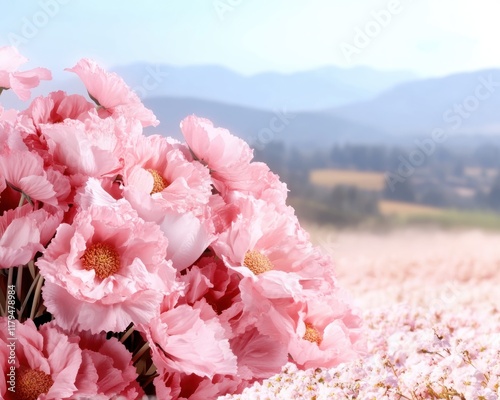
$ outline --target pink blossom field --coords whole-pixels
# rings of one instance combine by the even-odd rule
[[[446,232],[442,231],[407,230],[381,234],[350,232],[334,233],[326,228],[308,227],[313,241],[334,258],[339,283],[349,290],[363,314],[366,339],[366,354],[356,361],[343,364],[331,369],[314,369],[303,371],[288,363],[282,373],[249,388],[238,396],[227,396],[226,399],[412,399],[500,399],[500,316],[498,312],[500,304],[500,234],[477,231]]]

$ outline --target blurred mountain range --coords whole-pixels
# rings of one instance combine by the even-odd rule
[[[357,122],[390,134],[402,135],[417,134],[430,134],[434,128],[441,128],[449,132],[468,134],[500,135],[500,70],[485,70],[476,72],[457,74],[441,78],[419,80],[400,84],[370,100],[337,107],[330,110],[330,114],[338,117]]]
[[[177,67],[165,65],[137,64],[118,67],[114,69],[133,88],[145,89],[145,97],[178,97],[200,99],[260,109],[285,108],[290,111],[316,111],[370,99],[400,83],[416,79],[414,73],[403,71],[384,72],[365,67],[346,69],[335,67],[325,67],[320,69],[290,74],[283,74],[271,72],[247,76],[240,75],[228,69],[218,66],[199,66]]]
[[[179,137],[179,123],[186,115],[195,114],[212,119],[217,126],[222,126],[252,143],[265,144],[273,140],[319,148],[336,143],[375,143],[388,144],[411,143],[415,137],[429,137],[434,129],[440,128],[453,133],[463,143],[500,139],[500,70],[488,70],[456,74],[450,76],[430,79],[420,79],[410,72],[401,71],[385,72],[364,68],[344,69],[333,67],[291,74],[263,73],[252,76],[244,76],[219,66],[202,66],[178,67],[138,63],[114,68],[155,113],[161,122],[158,132]],[[37,95],[62,88],[69,93],[86,93],[83,84],[69,74],[66,81],[43,82],[33,93]],[[18,102],[8,90],[0,97],[0,102],[6,108],[23,108],[27,105]]]
[[[156,128],[147,129],[147,133],[160,132],[165,135],[181,139],[179,124],[182,119],[191,114],[208,118],[217,126],[223,127],[252,144],[262,147],[275,140],[298,146],[305,146],[312,148],[328,146],[341,142],[373,143],[382,141],[386,142],[392,139],[375,128],[368,127],[353,121],[349,121],[327,113],[313,112],[289,112],[283,109],[274,111],[269,111],[199,99],[187,98],[158,97],[144,99],[144,104],[154,112],[161,124]]]

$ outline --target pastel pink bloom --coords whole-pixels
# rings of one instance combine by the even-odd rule
[[[32,205],[26,204],[24,206],[6,211],[0,217],[0,268],[8,268],[28,263],[34,256],[38,252],[43,250],[43,246],[46,245],[53,236],[62,219],[63,215],[62,210],[52,214],[43,209],[33,210]]]
[[[103,206],[91,205],[77,213],[72,224],[61,224],[54,238],[37,263],[41,273],[45,279],[43,291],[44,304],[55,317],[57,324],[68,330],[89,330],[93,333],[104,331],[123,331],[130,323],[145,324],[159,315],[159,308],[164,296],[168,295],[177,290],[175,279],[175,271],[166,259],[167,240],[156,224],[146,222],[139,218],[126,202],[118,202],[113,206]]]
[[[213,309],[206,303],[198,303],[193,307],[186,305],[180,305],[172,309],[162,312],[160,316],[152,319],[145,331],[152,351],[153,362],[160,371],[177,372],[188,374],[193,374],[211,379],[217,374],[232,375],[237,373],[237,360],[230,348],[226,333]]]
[[[114,131],[114,121],[104,121],[98,118],[89,117],[85,122],[74,120],[67,120],[63,123],[45,126],[43,130],[43,136],[46,141],[49,154],[54,164],[66,167],[65,173],[71,176],[73,184],[78,186],[83,184],[88,176],[97,177],[113,176],[121,169],[122,165],[120,160],[122,148],[118,138]]]
[[[250,280],[244,278],[240,283],[239,287],[241,291],[240,302],[236,302],[221,314],[221,320],[229,325],[233,335],[230,341],[232,350],[238,358],[238,373],[240,377],[250,380],[268,377],[279,372],[284,364],[288,361],[288,349],[289,337],[286,333],[291,330],[292,322],[286,312],[287,307],[294,303],[291,299],[280,299],[275,303],[264,295],[261,289]]]
[[[240,301],[240,293],[239,286],[240,278],[235,274],[230,272],[220,259],[211,254],[202,257],[191,267],[180,278],[185,284],[184,295],[180,301],[192,305],[203,299],[220,315],[225,310],[231,307],[236,301]]]
[[[319,288],[329,283],[333,283],[331,275],[323,264],[311,264],[314,248],[310,243],[299,236],[301,229],[295,216],[289,211],[284,213],[273,205],[251,197],[233,195],[233,203],[239,207],[239,214],[226,231],[220,233],[218,238],[211,246],[219,257],[225,261],[226,265],[245,279],[249,279],[262,288],[269,298],[292,298],[299,299],[305,294],[304,289]]]
[[[82,362],[82,352],[78,345],[78,339],[62,333],[51,324],[44,324],[37,330],[33,322],[28,320],[22,324],[16,321],[14,327],[8,324],[6,317],[1,317],[0,322],[0,360],[2,373],[0,377],[0,398],[8,400],[14,400],[31,398],[35,395],[38,400],[52,400],[70,398],[77,391],[76,382],[77,375]],[[11,386],[8,375],[12,371],[10,367],[15,367],[13,380],[16,392],[9,390]],[[8,364],[8,357],[11,349],[15,351],[15,364]],[[10,336],[11,331],[15,336]]]
[[[48,80],[52,79],[50,71],[44,68],[37,68],[22,72],[17,72],[17,69],[28,60],[19,53],[15,47],[5,46],[0,48],[0,93],[2,89],[12,89],[15,94],[22,100],[25,101],[29,99],[31,95],[31,89],[39,85],[40,80]]]
[[[337,289],[327,296],[316,297],[302,303],[295,304],[289,308],[289,314],[293,322],[294,330],[290,334],[288,351],[292,360],[301,368],[305,369],[318,367],[331,368],[341,363],[350,361],[359,357],[363,345],[361,331],[361,319],[352,306],[346,294]]]
[[[19,193],[19,198],[23,194],[29,198],[29,201],[38,201],[49,205],[58,206],[57,194],[51,181],[50,181],[44,168],[44,163],[42,158],[36,154],[28,151],[17,151],[13,150],[6,154],[0,155],[0,169],[7,184],[10,188]]]
[[[198,214],[202,213],[209,201],[211,194],[211,179],[208,169],[197,161],[189,160],[180,148],[180,144],[164,137],[156,135],[147,137],[139,137],[131,146],[126,154],[123,175],[124,190],[123,195],[132,205],[144,219],[151,221],[160,221],[166,209],[182,213],[189,211],[194,211]]]
[[[14,125],[17,119],[18,113],[18,111],[14,109],[5,110],[0,104],[0,123],[2,122],[6,122],[11,125]]]
[[[229,174],[236,175],[241,169],[245,169],[253,157],[253,152],[245,141],[230,134],[229,130],[214,127],[212,122],[207,119],[192,115],[185,118],[181,123],[181,130],[188,145],[198,160],[206,165],[212,170],[224,175]]]
[[[93,104],[87,101],[83,96],[77,95],[68,95],[62,91],[51,92],[47,97],[40,96],[34,99],[31,103],[28,109],[20,114],[29,118],[33,125],[34,133],[40,133],[44,124],[54,124],[63,122],[67,119],[78,120],[78,119],[83,121],[94,108]]]
[[[0,115],[0,156],[10,153],[12,151],[28,151],[28,148],[24,142],[20,133],[14,126],[15,125],[15,121],[10,122],[3,118],[3,115]]]
[[[82,350],[82,364],[76,379],[76,385],[79,392],[74,396],[75,400],[85,398],[91,398],[95,400],[107,400],[116,396],[122,399],[136,400],[143,393],[136,381],[137,376],[137,372],[132,362],[132,355],[123,344],[113,337],[107,339],[105,334],[92,335],[88,331],[78,332],[79,342],[79,346]]]
[[[196,158],[210,169],[215,188],[225,197],[231,191],[238,191],[252,195],[257,198],[270,199],[279,197],[279,204],[284,203],[287,191],[286,185],[280,182],[276,175],[272,174],[264,163],[251,163],[253,156],[253,151],[245,141],[233,135],[226,129],[214,127],[212,121],[192,115],[181,121],[181,130],[188,145]],[[268,193],[270,189],[274,194]]]
[[[87,59],[82,59],[72,68],[66,70],[77,74],[85,85],[90,96],[104,111],[101,115],[104,117],[111,115],[116,116],[126,115],[128,117],[139,120],[144,127],[152,125],[154,126],[158,125],[158,121],[152,112],[144,107],[139,98],[126,84],[121,77],[114,73],[107,72],[98,65],[95,61]]]
[[[244,333],[234,337],[230,341],[232,350],[238,359],[238,376],[244,379],[250,380],[267,378],[281,371],[282,366],[286,364],[288,356],[286,347],[276,341],[273,337],[263,334],[256,328],[249,327]]]
[[[183,120],[180,125],[182,132],[187,143],[197,160],[209,167],[215,186],[219,192],[225,192],[226,188],[225,185],[229,182],[245,180],[249,177],[248,171],[248,167],[253,157],[253,152],[245,141],[230,134],[229,130],[214,127],[211,121],[191,115]]]
[[[200,400],[215,399],[222,395],[241,393],[242,390],[249,385],[249,381],[244,381],[237,376],[233,375],[214,375],[214,378],[203,377],[193,374],[187,374],[175,372],[161,371],[160,375],[154,379],[154,384],[158,398],[164,400],[170,399],[175,400],[179,399],[184,400]]]
[[[226,203],[223,197],[218,194],[215,194],[210,197],[209,204],[211,214],[211,218],[215,228],[215,233],[217,234],[227,230],[231,225],[232,222],[236,219],[239,212],[238,206],[230,202]]]
[[[199,258],[211,243],[215,240],[214,229],[210,219],[204,216],[198,216],[191,212],[179,213],[172,211],[165,211],[162,219],[159,223],[159,227],[169,241],[169,246],[167,250],[167,258],[171,260],[175,269],[181,271],[190,266]]]

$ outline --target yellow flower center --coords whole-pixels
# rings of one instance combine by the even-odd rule
[[[317,344],[319,346],[321,343],[323,339],[322,335],[317,329],[313,327],[314,326],[306,322],[306,331],[303,337],[303,339]]]
[[[243,264],[249,269],[256,275],[272,270],[273,266],[271,262],[268,257],[255,250],[251,250],[246,252]]]
[[[153,188],[150,194],[158,193],[164,190],[168,185],[168,183],[157,170],[153,169],[149,169],[147,170],[152,176],[154,181]]]
[[[104,279],[112,275],[118,271],[120,267],[120,260],[118,252],[111,246],[105,243],[95,243],[88,247],[81,259],[83,266],[86,270],[94,270],[98,278]]]
[[[38,370],[28,369],[21,369],[16,371],[16,376],[15,397],[19,400],[35,400],[42,394],[46,394],[52,386],[54,382],[50,375]]]

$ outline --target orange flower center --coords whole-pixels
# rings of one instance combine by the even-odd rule
[[[164,190],[168,185],[168,183],[157,170],[153,169],[149,169],[147,170],[152,176],[154,181],[153,188],[150,194],[158,193]]]
[[[95,243],[88,247],[81,259],[83,266],[86,270],[94,270],[98,278],[104,279],[112,275],[118,271],[120,267],[120,260],[118,252],[111,246],[105,243]]]
[[[321,343],[323,339],[322,335],[317,329],[313,327],[314,326],[306,322],[306,331],[304,335],[303,339],[317,344],[319,346]]]
[[[273,266],[271,262],[268,257],[255,250],[251,250],[246,252],[243,264],[249,269],[256,275],[272,270]]]
[[[42,394],[46,394],[52,386],[54,382],[50,375],[38,370],[28,369],[17,370],[15,392],[17,400],[35,400]]]

